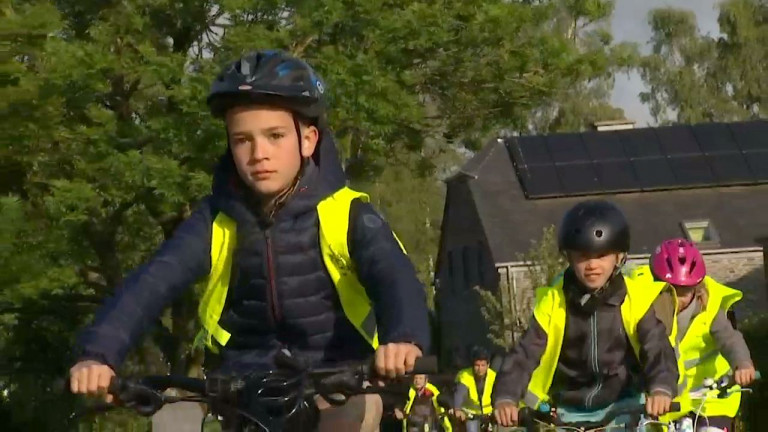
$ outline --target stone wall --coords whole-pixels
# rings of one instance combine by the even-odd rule
[[[744,299],[735,306],[736,313],[740,320],[762,313],[768,313],[768,286],[765,273],[763,252],[754,250],[738,252],[713,250],[704,252],[708,274],[716,280],[733,288],[741,290],[744,295]],[[512,312],[512,316],[518,316],[524,320],[530,315],[530,309],[533,299],[533,292],[527,267],[523,265],[514,265],[498,267],[501,295]],[[638,256],[628,261],[626,268],[628,270],[637,265],[647,264],[648,256]]]

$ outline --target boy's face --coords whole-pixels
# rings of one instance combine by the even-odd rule
[[[591,290],[596,290],[602,288],[607,282],[615,270],[617,265],[623,257],[623,253],[592,253],[576,251],[568,251],[567,254],[569,263],[579,281],[586,287]]]
[[[413,378],[413,385],[415,389],[419,389],[419,390],[425,386],[427,380],[426,375],[422,374],[415,374]]]
[[[486,375],[489,365],[487,360],[476,360],[473,364],[473,369],[475,376],[480,377],[482,377]]]
[[[273,198],[289,187],[298,174],[303,158],[310,157],[314,152],[318,139],[318,130],[313,126],[301,126],[301,146],[299,143],[292,113],[283,109],[260,106],[235,107],[226,113],[226,122],[229,144],[238,173],[244,182],[261,197]]]

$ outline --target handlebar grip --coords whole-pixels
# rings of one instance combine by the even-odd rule
[[[670,405],[670,412],[679,412],[682,410],[681,405],[679,402],[672,402]]]
[[[519,409],[518,412],[518,421],[517,423],[520,427],[528,429],[529,428],[536,428],[536,421],[542,419],[548,415],[544,413],[541,413],[531,408],[526,406]]]
[[[437,361],[437,357],[433,355],[416,358],[415,364],[412,374],[433,374],[437,373],[438,369]]]
[[[117,376],[113,376],[108,387],[108,393],[114,395],[118,395],[121,391],[123,389],[123,385],[124,381],[119,377]]]

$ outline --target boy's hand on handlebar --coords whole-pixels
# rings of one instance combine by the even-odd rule
[[[377,374],[383,377],[393,378],[404,375],[410,372],[414,369],[416,358],[422,357],[422,352],[416,345],[409,343],[390,343],[388,344],[379,346],[375,355],[375,367]]]
[[[85,394],[93,396],[103,395],[106,402],[111,403],[114,397],[107,392],[112,378],[116,373],[108,366],[93,360],[87,360],[76,363],[70,370],[70,389],[73,394]]]
[[[461,422],[465,422],[467,418],[466,414],[463,410],[459,409],[455,409],[457,410],[454,410],[454,414],[455,418]]]
[[[736,383],[741,386],[746,386],[752,383],[755,379],[756,370],[752,364],[747,367],[737,367],[734,373],[734,378]]]
[[[669,395],[662,393],[650,394],[646,399],[646,410],[647,414],[653,417],[661,416],[669,412],[672,399]]]
[[[504,427],[509,427],[516,426],[518,422],[518,417],[519,409],[517,405],[512,402],[507,401],[497,403],[495,407],[494,412],[495,417],[498,424]]]

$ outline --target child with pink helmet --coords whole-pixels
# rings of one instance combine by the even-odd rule
[[[706,378],[716,379],[732,371],[736,383],[743,386],[751,383],[755,378],[755,371],[748,347],[742,335],[727,318],[726,313],[743,296],[740,291],[722,285],[707,275],[704,258],[693,242],[679,237],[662,242],[650,257],[649,266],[635,270],[634,276],[652,276],[655,280],[667,283],[674,288],[676,295],[675,319],[672,326],[673,342],[679,355],[681,379],[680,397],[684,398],[686,394],[701,387]],[[740,393],[736,392],[724,399],[715,398],[691,402],[692,416],[696,417],[697,431],[708,430],[730,431],[733,427],[733,420],[740,406]],[[678,413],[669,417],[680,418],[688,413]]]

